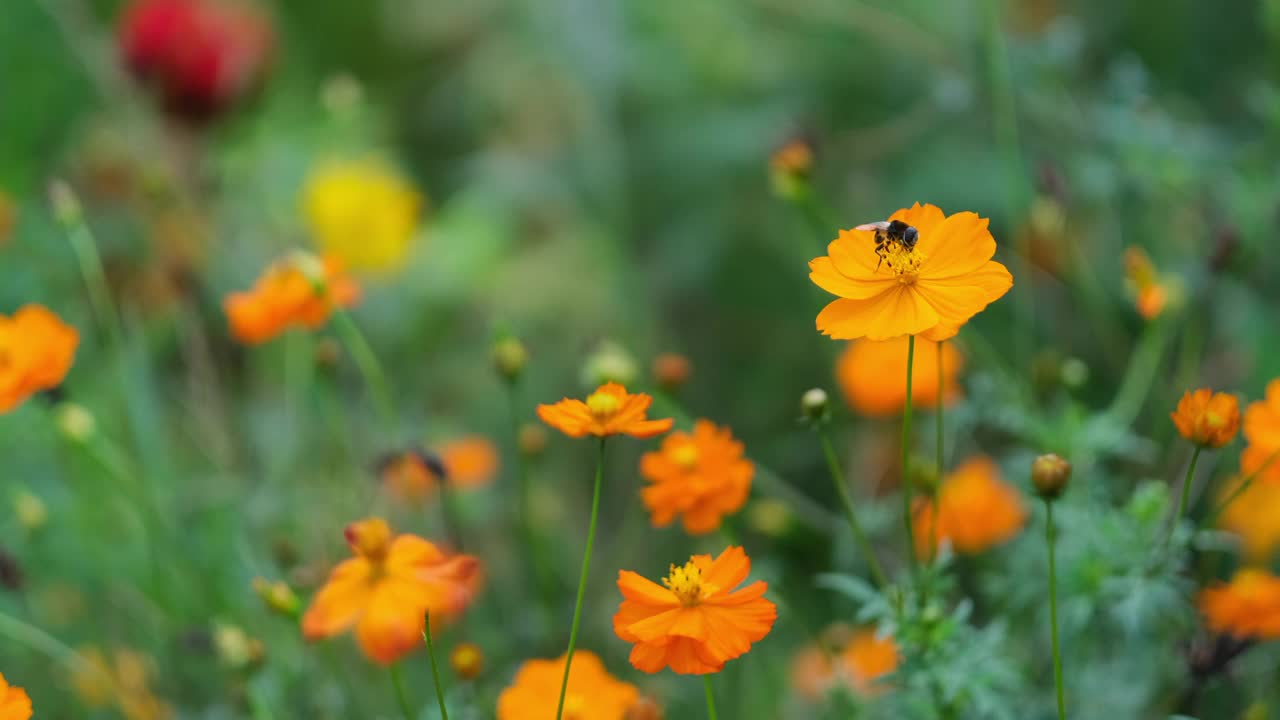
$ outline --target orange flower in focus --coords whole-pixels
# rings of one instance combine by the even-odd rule
[[[816,321],[818,331],[835,339],[858,339],[885,340],[908,335],[920,335],[937,342],[952,337],[965,322],[1006,293],[1012,285],[1012,276],[1002,264],[991,260],[997,246],[988,229],[988,221],[969,211],[945,217],[939,207],[918,204],[894,213],[889,220],[899,220],[916,228],[919,237],[914,249],[890,241],[882,259],[876,252],[875,232],[867,230],[841,230],[837,239],[828,245],[828,254],[810,261],[810,280],[825,290],[839,297],[820,312]]]
[[[27,694],[22,688],[13,686],[8,683],[2,674],[0,674],[0,720],[27,720],[32,717],[33,711],[31,701]]]
[[[62,382],[72,365],[79,340],[78,332],[45,307],[33,304],[24,306],[11,316],[0,315],[0,414],[13,410],[35,393],[57,387]]]
[[[1241,471],[1246,476],[1257,475],[1259,480],[1274,484],[1280,484],[1280,379],[1276,379],[1267,384],[1265,399],[1251,403],[1244,412],[1243,432],[1248,444],[1241,456]]]
[[[1237,397],[1224,393],[1214,393],[1211,389],[1203,388],[1183,395],[1171,417],[1179,432],[1184,438],[1201,447],[1220,448],[1231,441],[1240,427],[1240,415]]]
[[[936,530],[932,530],[935,520],[933,505],[927,498],[918,498],[915,504],[913,525],[917,550],[922,556],[929,556],[931,533],[935,533],[939,545],[948,541],[957,553],[976,554],[1005,542],[1017,535],[1025,523],[1027,514],[1017,489],[1002,481],[998,466],[989,458],[980,456],[968,460],[945,478],[939,488]]]
[[[493,443],[483,436],[465,436],[441,446],[439,452],[440,459],[444,467],[447,480],[453,487],[464,489],[473,489],[485,486],[492,482],[499,468],[499,454]]]
[[[652,525],[659,527],[668,526],[677,515],[682,515],[684,529],[691,534],[704,534],[716,530],[724,516],[738,511],[747,500],[754,471],[753,463],[743,457],[743,445],[734,439],[727,428],[720,428],[708,420],[698,420],[692,433],[676,432],[666,437],[658,451],[648,452],[641,458],[640,473],[653,484],[641,489],[641,498],[651,514]]]
[[[625,598],[613,620],[616,634],[625,641],[635,643],[630,655],[632,665],[643,672],[655,673],[668,666],[677,674],[703,674],[719,672],[727,661],[745,654],[753,644],[768,634],[777,616],[776,606],[763,597],[768,585],[760,580],[735,591],[735,587],[745,581],[750,570],[750,561],[741,547],[729,547],[713,561],[709,555],[695,555],[682,567],[672,565],[662,587],[631,571],[619,571],[618,586]]]
[[[610,382],[601,386],[584,401],[566,398],[552,405],[542,404],[538,406],[537,414],[544,422],[571,437],[582,437],[589,434],[601,437],[617,434],[625,434],[638,438],[649,438],[667,432],[673,425],[673,419],[647,420],[646,413],[653,398],[643,393],[629,394],[622,385]]]
[[[1125,249],[1124,260],[1127,286],[1130,294],[1140,315],[1147,320],[1152,320],[1159,316],[1168,304],[1170,297],[1170,285],[1158,275],[1150,258],[1141,247],[1132,246]]]
[[[875,630],[859,630],[848,636],[841,646],[828,653],[820,647],[810,647],[800,652],[792,662],[791,682],[802,697],[810,701],[819,700],[838,684],[851,689],[862,696],[875,696],[887,689],[878,680],[896,671],[899,661],[898,648],[891,638],[880,637]]]
[[[849,406],[866,416],[892,416],[902,412],[906,398],[907,337],[884,341],[858,340],[849,344],[836,363],[836,379]],[[918,337],[914,354],[912,396],[914,407],[935,408],[939,402],[937,342]],[[943,370],[942,396],[948,404],[962,395],[957,379],[964,365],[964,358],[951,342],[942,346]]]
[[[564,705],[564,718],[575,720],[624,720],[626,714],[639,697],[637,688],[610,675],[597,655],[585,650],[576,650],[570,673]],[[564,673],[565,657],[554,660],[528,660],[520,667],[511,686],[507,687],[499,696],[497,710],[498,720],[548,720],[554,717]]]
[[[367,656],[380,663],[389,664],[420,645],[424,628],[424,614],[429,612],[433,626],[455,618],[465,609],[478,590],[480,583],[480,564],[476,558],[466,555],[448,555],[432,543],[411,534],[395,536],[384,519],[371,518],[348,525],[344,534],[355,556],[334,567],[326,583],[316,595],[302,619],[302,633],[309,640],[331,637],[355,625],[358,642]]]
[[[1240,536],[1246,557],[1252,562],[1265,563],[1280,544],[1280,484],[1253,482],[1237,496],[1229,500],[1229,504],[1223,509],[1218,523],[1220,527]],[[1238,491],[1244,479],[1237,478],[1234,482],[1227,484],[1223,490],[1223,502]]]
[[[223,302],[233,336],[245,344],[254,345],[266,342],[292,327],[318,328],[326,323],[334,309],[350,307],[358,301],[360,294],[359,286],[344,273],[340,261],[330,255],[322,259],[305,253],[297,253],[272,265],[255,283],[250,291],[230,293]]]
[[[1267,640],[1280,638],[1280,579],[1265,570],[1245,569],[1237,572],[1228,584],[1221,584],[1202,591],[1198,598],[1198,604],[1209,628],[1216,633],[1227,634],[1235,637]]]

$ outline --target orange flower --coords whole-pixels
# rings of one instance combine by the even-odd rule
[[[718,528],[723,517],[740,509],[747,500],[754,471],[754,465],[743,457],[743,445],[734,439],[727,428],[719,428],[709,420],[697,420],[693,433],[675,432],[665,438],[659,451],[647,452],[641,459],[640,472],[653,484],[641,489],[642,500],[650,512],[652,524],[659,527],[669,525],[677,515],[682,515],[685,530],[692,534],[710,533]]]
[[[356,556],[334,567],[325,585],[316,595],[302,619],[302,633],[309,640],[331,637],[355,625],[357,638],[367,657],[387,665],[421,644],[425,613],[429,612],[433,625],[453,619],[464,610],[478,590],[480,582],[480,565],[476,558],[466,555],[447,555],[435,545],[410,533],[392,537],[392,531],[384,519],[372,518],[350,524],[345,531],[346,540]]]
[[[1158,274],[1148,254],[1140,247],[1132,246],[1125,249],[1124,260],[1126,275],[1126,284],[1140,315],[1147,320],[1152,320],[1159,316],[1167,306],[1176,288],[1173,284]]]
[[[9,685],[2,674],[0,674],[0,720],[27,720],[32,717],[33,711],[31,701],[24,689]]]
[[[626,714],[639,697],[637,687],[612,677],[598,656],[586,650],[577,650],[574,655],[565,698],[564,717],[574,720],[624,720]],[[548,720],[554,717],[564,673],[566,657],[562,656],[555,660],[530,660],[525,662],[518,671],[511,686],[507,687],[499,696],[497,711],[498,720]]]
[[[333,310],[355,305],[361,292],[355,282],[344,273],[340,261],[330,255],[322,259],[305,253],[296,253],[268,268],[249,291],[231,293],[223,300],[233,336],[249,346],[267,342],[291,327],[318,328],[327,322]]]
[[[1255,569],[1245,569],[1236,572],[1229,583],[1203,590],[1199,595],[1198,604],[1209,628],[1216,633],[1227,634],[1240,638],[1248,638],[1268,640],[1280,638],[1280,579],[1267,571]]]
[[[850,343],[836,362],[836,378],[848,405],[866,416],[887,416],[900,414],[904,406],[906,397],[907,338],[901,337],[885,341],[858,340]],[[939,403],[937,342],[918,337],[914,354],[912,395],[914,407],[935,408]],[[964,365],[964,358],[951,342],[942,347],[944,376],[942,395],[948,403],[962,396],[957,379]]]
[[[887,689],[879,680],[895,671],[900,660],[897,646],[891,638],[879,636],[875,630],[866,629],[854,632],[830,653],[819,647],[810,647],[800,652],[792,662],[791,683],[803,697],[811,701],[819,700],[838,683],[864,696],[875,696]]]
[[[1241,456],[1241,472],[1247,476],[1257,474],[1259,480],[1280,485],[1280,379],[1274,379],[1267,385],[1265,399],[1250,404],[1244,413],[1243,432],[1248,444]]]
[[[35,393],[57,387],[63,380],[72,365],[79,338],[76,329],[67,325],[55,314],[42,305],[25,305],[11,316],[0,315],[0,414],[14,409]]]
[[[938,543],[948,541],[956,552],[966,554],[978,553],[1005,542],[1017,535],[1025,523],[1027,514],[1017,489],[1002,481],[998,467],[990,458],[979,456],[968,460],[945,478],[939,488],[936,536]],[[921,555],[928,555],[934,519],[933,505],[927,498],[917,498],[913,524],[917,549]]]
[[[1229,502],[1222,512],[1219,522],[1221,527],[1241,537],[1246,557],[1255,562],[1266,562],[1280,544],[1280,484],[1255,482]],[[1238,490],[1243,479],[1237,478],[1234,482],[1227,484],[1222,493],[1223,502]]]
[[[752,644],[768,634],[776,618],[776,606],[763,597],[768,585],[761,580],[735,591],[750,572],[750,561],[741,547],[729,547],[713,561],[709,555],[695,555],[682,567],[672,565],[662,587],[631,571],[619,571],[618,586],[624,597],[614,621],[615,632],[622,640],[635,643],[629,658],[633,666],[646,673],[655,673],[668,666],[677,674],[703,674],[719,672],[725,663],[748,652]]]
[[[837,239],[828,245],[828,255],[810,261],[810,280],[838,297],[817,315],[817,330],[835,339],[858,339],[885,340],[907,335],[920,335],[939,342],[955,335],[965,322],[1006,293],[1012,285],[1012,276],[1002,264],[991,260],[997,246],[988,229],[988,221],[969,211],[945,217],[938,207],[918,204],[894,213],[889,220],[899,220],[917,228],[919,240],[913,249],[891,241],[883,259],[876,254],[875,232],[864,230],[841,230]]]
[[[462,489],[473,489],[488,485],[493,479],[498,470],[499,462],[499,454],[493,443],[483,436],[474,435],[459,438],[443,445],[439,449],[440,458],[445,470],[447,479],[451,486]]]
[[[393,496],[408,502],[423,502],[434,492],[445,473],[445,469],[441,461],[433,455],[416,450],[408,450],[387,455],[378,464],[377,471],[385,489]]]
[[[652,401],[650,396],[642,393],[630,395],[622,385],[610,382],[601,386],[584,401],[566,398],[552,405],[542,404],[538,406],[537,414],[544,422],[571,437],[582,437],[589,434],[601,437],[617,434],[625,434],[640,438],[649,438],[667,432],[673,425],[673,419],[647,420],[646,413]]]
[[[1240,426],[1240,415],[1237,397],[1224,393],[1214,393],[1211,389],[1204,388],[1191,392],[1185,392],[1171,417],[1179,432],[1184,438],[1202,447],[1219,448],[1231,442]]]

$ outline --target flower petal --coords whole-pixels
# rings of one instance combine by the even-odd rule
[[[918,334],[937,325],[941,319],[937,311],[910,286],[900,285],[875,297],[862,300],[840,298],[827,305],[817,316],[816,324],[819,331],[835,339],[854,339],[865,337],[874,340],[884,340],[902,336]]]
[[[974,271],[983,266],[995,254],[996,244],[988,229],[989,221],[972,212],[963,212],[952,215],[927,234],[922,229],[918,247],[927,258],[921,269],[921,277],[926,279],[961,276]]]

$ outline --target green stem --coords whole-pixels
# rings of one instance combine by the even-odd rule
[[[112,298],[101,257],[93,234],[82,216],[78,200],[68,185],[58,182],[53,189],[55,212],[62,222],[78,262],[94,313],[98,321],[106,330],[113,347],[118,350],[123,345],[123,332],[119,315]]]
[[[910,438],[913,403],[913,369],[915,345],[915,336],[909,336],[906,377],[906,392],[903,415],[901,442],[901,459],[900,476],[903,510],[903,518],[911,568],[914,573],[919,561],[916,552],[911,506],[913,497],[909,473]]]
[[[1057,606],[1055,549],[1056,533],[1053,516],[1053,501],[1045,498],[1046,516],[1046,540],[1049,568],[1049,591],[1053,661],[1057,707],[1059,720],[1066,719],[1061,658],[1059,643]]]
[[[431,631],[429,613],[425,616],[423,636],[427,646],[433,678],[442,718],[442,720],[448,720],[448,716],[442,684],[438,668]]]
[[[710,680],[711,674],[702,674],[706,699],[709,720],[717,720],[717,714]]]
[[[929,534],[930,540],[930,557],[931,563],[936,556],[938,542],[937,533],[938,500],[940,484],[945,472],[945,442],[944,425],[945,403],[944,370],[944,342],[936,343],[937,387],[936,432],[935,444],[936,448],[936,476],[931,486],[930,500],[931,510]]]
[[[389,669],[392,682],[398,703],[405,720],[414,720],[414,716],[411,709],[404,686],[403,679],[401,675],[399,662],[390,664]]]
[[[1194,451],[1184,479],[1177,515],[1170,527],[1170,540],[1178,525],[1186,513],[1188,502],[1189,492],[1197,463],[1203,448],[1198,444]]]
[[[598,459],[594,485],[589,528],[580,576],[565,663],[565,667],[557,707],[556,720],[561,720],[563,713],[570,673],[577,637],[597,524],[605,456],[605,438],[601,436],[598,447]]]
[[[844,478],[838,458],[831,443],[828,430],[825,424],[818,426],[817,432],[828,467],[831,478],[840,500],[851,531],[867,563],[877,586],[882,588],[888,585],[887,578],[877,559],[872,546],[857,517],[855,506]]]
[[[462,522],[459,517],[455,491],[448,478],[446,481],[440,484],[440,501],[441,511],[447,535],[455,551],[461,552],[463,548]]]
[[[554,606],[553,591],[541,554],[541,546],[533,520],[529,461],[520,445],[520,409],[518,381],[507,382],[512,445],[514,449],[517,483],[518,523],[533,580],[539,597],[547,628],[550,633],[554,622]]]
[[[389,430],[395,426],[395,412],[386,376],[371,346],[347,312],[341,309],[334,309],[333,318],[336,329],[354,360],[360,373],[373,397],[375,408],[385,428]]]

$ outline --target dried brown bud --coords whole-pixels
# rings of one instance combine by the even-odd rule
[[[1056,454],[1046,454],[1038,457],[1033,461],[1031,471],[1033,483],[1039,496],[1047,500],[1053,500],[1060,496],[1067,486],[1072,472],[1072,467],[1070,463]]]
[[[450,663],[456,675],[463,680],[473,680],[481,674],[484,668],[484,656],[480,647],[473,643],[461,643],[454,648],[450,655]]]

